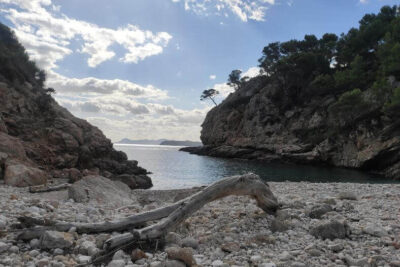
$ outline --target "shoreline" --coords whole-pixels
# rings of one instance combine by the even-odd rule
[[[400,184],[321,183],[299,182],[269,182],[272,191],[282,206],[276,217],[264,213],[249,198],[231,196],[208,204],[189,218],[176,231],[176,237],[181,246],[183,241],[193,245],[192,254],[199,266],[339,266],[395,266],[400,260]],[[68,199],[66,191],[32,194],[28,193],[28,189],[11,187],[0,184],[0,221],[5,221],[5,229],[9,229],[18,215],[27,214],[37,217],[52,217],[58,220],[82,222],[93,222],[116,219],[132,214],[149,210],[165,205],[194,192],[200,189],[152,190],[134,190],[130,192],[130,206],[121,210],[121,206],[94,202],[86,203],[77,203]],[[84,246],[91,246],[94,251],[109,234],[83,235],[73,234],[73,244],[70,248],[61,250],[54,249],[40,250],[38,240],[26,243],[13,241],[13,233],[0,238],[0,265],[9,266],[44,266],[46,262],[55,266],[70,266],[87,261],[90,253]],[[349,236],[332,241],[319,239],[310,234],[316,225],[332,220],[346,221],[350,231]],[[147,257],[132,263],[128,254],[119,253],[112,262],[125,264],[111,266],[168,266],[171,262],[162,251],[147,253]],[[319,219],[310,217],[312,211],[327,205],[332,209]],[[175,266],[184,266],[179,262],[175,262]]]

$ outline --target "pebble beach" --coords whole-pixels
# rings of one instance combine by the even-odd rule
[[[313,183],[303,182],[270,182],[270,188],[279,201],[281,207],[276,216],[268,215],[256,206],[255,201],[247,197],[231,196],[209,203],[184,222],[173,232],[167,234],[165,247],[156,251],[144,251],[137,249],[132,252],[118,251],[107,265],[111,267],[126,266],[176,267],[183,266],[257,266],[262,267],[285,266],[291,267],[314,266],[383,266],[393,267],[400,266],[400,184]],[[73,266],[90,262],[90,257],[101,249],[106,239],[121,233],[84,234],[80,235],[72,229],[65,233],[48,231],[41,238],[28,241],[17,240],[15,226],[18,217],[22,215],[71,222],[95,222],[113,220],[166,205],[198,190],[135,190],[129,192],[129,197],[122,206],[112,202],[92,201],[85,203],[77,203],[69,197],[67,190],[54,192],[32,194],[25,188],[16,188],[0,184],[0,266],[50,266],[54,267]]]

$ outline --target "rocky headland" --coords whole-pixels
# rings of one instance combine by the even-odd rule
[[[201,139],[204,147],[181,149],[189,152],[204,155],[319,165],[323,164],[380,173],[389,178],[400,179],[400,121],[398,115],[400,111],[400,37],[397,26],[400,20],[398,6],[384,6],[378,14],[367,14],[360,20],[359,25],[340,35],[328,33],[319,38],[314,35],[305,35],[304,39],[270,43],[264,47],[259,63],[261,74],[254,78],[240,77],[241,70],[233,70],[227,83],[235,87],[235,91],[208,113],[202,125]],[[210,89],[203,92],[202,99],[214,98],[216,89]]]
[[[27,56],[24,49],[19,43],[11,31],[5,25],[0,25],[0,59],[2,63],[0,70],[0,179],[8,185],[20,187],[38,185],[49,183],[54,178],[67,178],[70,182],[74,182],[88,175],[99,175],[126,183],[131,188],[148,188],[152,186],[151,180],[147,175],[147,171],[139,166],[137,161],[127,159],[126,154],[120,151],[116,151],[111,143],[98,128],[91,125],[86,121],[75,117],[52,98],[53,88],[45,88],[44,83],[45,75]]]

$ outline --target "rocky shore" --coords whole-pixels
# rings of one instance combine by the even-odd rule
[[[400,266],[400,185],[337,183],[275,182],[270,184],[271,189],[280,202],[281,207],[276,216],[266,215],[249,198],[231,196],[208,204],[188,219],[174,232],[168,233],[166,240],[166,248],[156,251],[147,251],[135,250],[132,254],[121,251],[117,252],[108,266],[150,266],[154,267],[169,266],[260,266],[268,267],[277,266]],[[88,179],[84,178],[66,191],[32,194],[25,188],[18,188],[0,184],[0,266],[74,266],[88,262],[91,256],[101,248],[105,240],[119,233],[99,234],[79,234],[72,228],[66,233],[47,231],[41,238],[23,241],[14,239],[19,232],[14,230],[17,223],[17,217],[22,215],[74,222],[96,222],[113,220],[168,204],[196,192],[199,188],[180,190],[131,190],[122,183],[102,178],[107,185],[107,190],[121,190],[119,194],[98,195],[109,191],[96,192],[96,187],[92,186],[87,199],[79,199],[79,189]]]

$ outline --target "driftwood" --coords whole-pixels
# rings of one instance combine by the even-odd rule
[[[278,202],[266,183],[264,183],[256,174],[247,174],[245,175],[229,177],[218,181],[198,192],[171,205],[135,215],[130,216],[121,220],[90,224],[86,223],[72,223],[44,220],[27,217],[20,217],[19,219],[25,228],[39,225],[41,226],[27,229],[20,234],[18,238],[25,240],[39,237],[46,230],[68,231],[72,227],[76,227],[77,233],[93,233],[117,231],[131,231],[106,240],[102,251],[93,257],[92,263],[98,263],[103,261],[114,252],[129,245],[146,241],[162,240],[166,233],[172,230],[187,218],[200,209],[206,204],[221,198],[231,195],[247,195],[255,199],[258,206],[268,214],[274,214],[278,208]],[[163,219],[159,222],[141,229],[134,229],[139,226],[143,226],[146,222],[158,220]]]
[[[62,184],[54,186],[43,185],[39,186],[32,186],[29,188],[29,192],[32,193],[39,193],[55,191],[60,191],[68,188],[72,185],[71,184],[65,183],[66,184]]]

